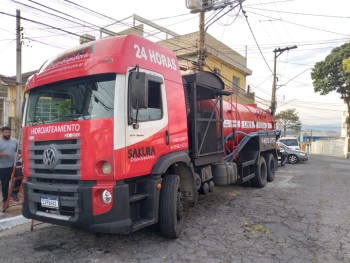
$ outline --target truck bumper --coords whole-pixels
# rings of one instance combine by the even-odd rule
[[[92,188],[96,183],[92,181],[85,182],[81,181],[72,184],[52,183],[50,184],[36,181],[38,180],[29,178],[24,184],[24,201],[22,213],[27,218],[54,224],[79,228],[95,232],[117,234],[126,234],[132,232],[132,220],[130,216],[129,191],[128,185],[122,184],[113,186],[113,195],[114,199],[112,209],[105,213],[95,216],[93,215],[92,200]],[[59,209],[46,208],[41,205],[41,200],[42,196],[48,196],[59,200]]]

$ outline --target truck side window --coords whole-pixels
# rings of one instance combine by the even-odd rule
[[[154,76],[149,76],[149,80],[148,85],[149,85],[148,100],[148,108],[144,109],[139,109],[137,120],[139,122],[152,121],[161,119],[163,115],[162,105],[161,90],[162,79]],[[136,109],[132,108],[131,104],[130,102],[131,112],[130,116],[132,120],[136,120]]]

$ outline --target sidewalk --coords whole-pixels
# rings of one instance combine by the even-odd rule
[[[11,200],[10,199],[9,206],[4,213],[1,208],[0,213],[0,231],[4,229],[8,229],[18,225],[24,224],[29,222],[32,220],[23,217],[22,214],[22,201],[16,202],[15,202]],[[0,190],[0,195],[1,207],[2,209],[2,200],[3,200],[1,191]]]

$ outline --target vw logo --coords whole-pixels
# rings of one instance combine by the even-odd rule
[[[56,154],[53,148],[48,148],[44,150],[43,157],[43,161],[45,165],[51,168],[53,168],[55,166],[56,162]]]

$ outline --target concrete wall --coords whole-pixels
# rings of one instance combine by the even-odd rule
[[[314,142],[312,142],[310,153],[325,155],[327,155],[339,157],[345,157],[346,155],[344,149],[345,151],[344,145],[345,147],[345,140],[343,137],[342,139],[330,140],[321,140]]]

